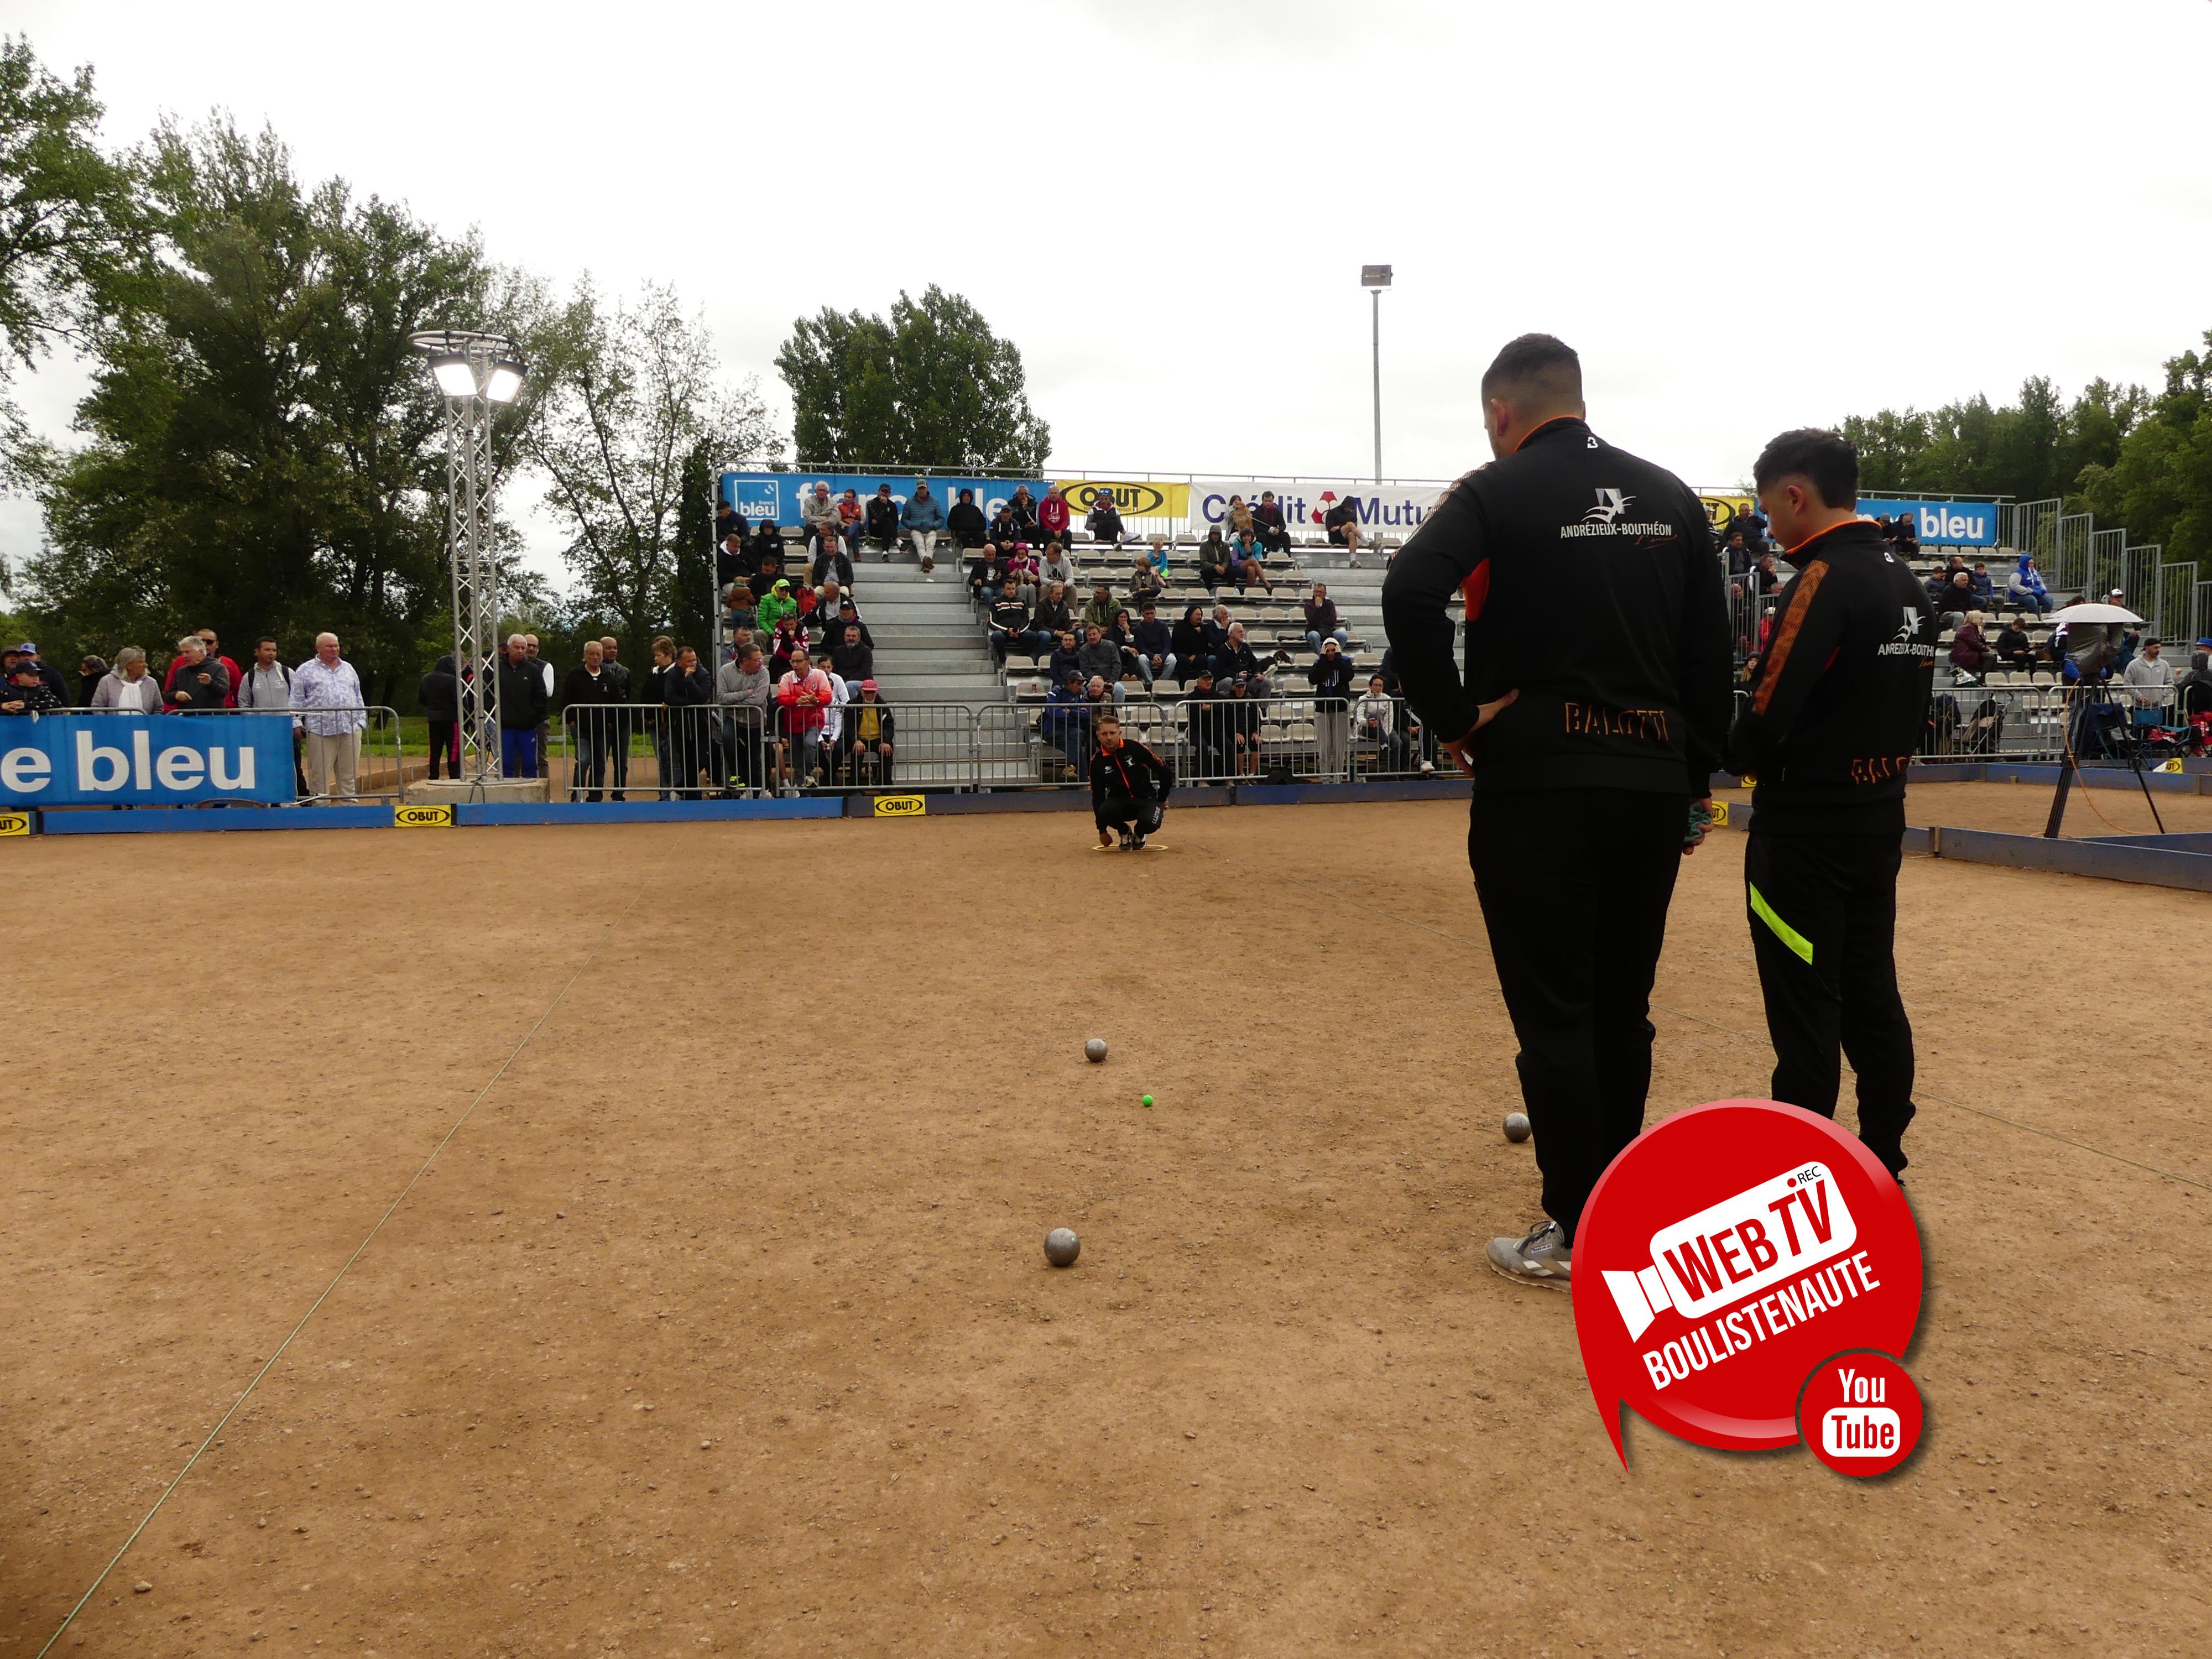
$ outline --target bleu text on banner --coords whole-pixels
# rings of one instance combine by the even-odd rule
[[[799,525],[802,502],[817,483],[828,483],[833,501],[851,488],[863,504],[885,483],[902,509],[918,479],[915,474],[812,472],[730,471],[720,475],[720,499],[731,504],[753,526],[771,518],[786,531]],[[974,489],[975,504],[988,516],[1012,498],[1017,488],[1026,483],[1033,500],[1041,501],[1050,485],[1049,481],[923,475],[932,495],[945,509],[957,502],[961,488]]]
[[[167,806],[221,799],[291,802],[295,798],[291,720],[283,714],[145,716],[97,714],[40,715],[0,720],[0,806],[27,807],[99,805]]]
[[[1861,514],[1890,520],[1902,514],[1911,514],[1918,542],[1928,544],[1995,547],[1998,539],[1998,510],[1992,502],[1861,497],[1856,508]]]
[[[1190,525],[1200,535],[1213,526],[1226,525],[1231,497],[1241,495],[1248,505],[1258,506],[1263,492],[1273,492],[1291,533],[1310,535],[1322,530],[1327,514],[1348,499],[1353,504],[1364,536],[1370,541],[1381,534],[1398,540],[1412,534],[1441,494],[1443,486],[1431,483],[1391,483],[1378,488],[1369,483],[1336,479],[1234,478],[1195,480],[1190,487]]]

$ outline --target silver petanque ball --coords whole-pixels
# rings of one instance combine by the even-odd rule
[[[1079,1236],[1072,1230],[1061,1226],[1048,1232],[1044,1241],[1044,1253],[1049,1263],[1056,1267],[1067,1267],[1074,1263],[1079,1253],[1080,1243]]]
[[[1093,1037],[1085,1043],[1085,1054],[1087,1060],[1093,1063],[1103,1062],[1108,1053],[1108,1043],[1103,1038]]]
[[[1532,1127],[1528,1117],[1523,1113],[1515,1112],[1506,1115],[1504,1121],[1504,1133],[1509,1141],[1517,1144],[1527,1141],[1532,1134]]]

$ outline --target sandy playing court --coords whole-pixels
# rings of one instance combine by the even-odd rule
[[[2168,1655],[2211,1647],[2212,1150],[2193,992],[2212,962],[2212,896],[1908,859],[1899,945],[1924,1082],[1911,1183],[1931,1268],[1915,1370],[1929,1408],[1923,1450],[1892,1480],[1855,1486],[1802,1453],[1722,1456],[1632,1423],[1623,1472],[1585,1389],[1566,1299],[1485,1272],[1482,1243],[1533,1214],[1533,1160],[1499,1136],[1513,1056],[1465,866],[1460,805],[1171,811],[1158,854],[1094,856],[1082,817],[36,840],[0,846],[0,890],[15,945],[0,1224],[11,1316],[1,1327],[0,1652],[34,1655],[281,1342],[298,1334],[59,1640],[58,1654],[617,1654]],[[1740,836],[1723,835],[1686,866],[1660,981],[1654,1113],[1764,1089],[1766,1053],[1739,895]],[[1038,1243],[1056,1223],[1083,1233],[1080,1265],[1054,1272]]]

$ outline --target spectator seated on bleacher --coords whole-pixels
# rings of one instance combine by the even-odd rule
[[[1055,636],[1055,644],[1048,664],[1048,672],[1051,684],[1056,688],[1072,677],[1079,682],[1084,677],[1079,661],[1079,638],[1070,629],[1061,629]]]
[[[879,701],[879,684],[872,678],[860,681],[855,699],[844,710],[847,769],[855,783],[864,787],[887,786],[891,782],[896,719],[894,711]]]
[[[1252,510],[1258,539],[1265,550],[1279,556],[1288,555],[1291,546],[1291,540],[1283,511],[1273,491],[1262,491],[1259,504]]]
[[[1181,699],[1186,726],[1195,760],[1197,775],[1206,779],[1231,776],[1233,748],[1224,698],[1218,691],[1210,665],[1200,665],[1194,675],[1194,683]]]
[[[1383,677],[1378,673],[1370,676],[1367,693],[1352,707],[1352,737],[1355,743],[1372,745],[1376,750],[1378,773],[1408,772],[1412,770],[1410,740],[1399,728],[1399,704],[1385,692]]]
[[[823,625],[840,629],[848,626],[856,625],[860,627],[862,639],[872,649],[874,646],[873,635],[865,622],[858,614],[854,599],[848,592],[839,599],[834,617],[824,612]]]
[[[817,628],[827,629],[832,627],[838,614],[841,603],[849,595],[849,588],[833,577],[821,584],[815,594],[813,605],[803,611]]]
[[[1076,623],[1067,599],[1067,589],[1061,581],[1048,578],[1048,585],[1043,597],[1036,606],[1030,622],[1030,628],[1055,635],[1075,629]]]
[[[1215,653],[1214,665],[1218,678],[1227,684],[1241,678],[1249,682],[1250,690],[1259,695],[1268,695],[1273,689],[1266,678],[1266,669],[1287,664],[1291,659],[1286,653],[1277,652],[1263,660],[1247,641],[1243,623],[1235,622],[1229,626],[1224,641]]]
[[[957,493],[957,499],[945,513],[945,530],[956,547],[965,552],[981,549],[989,538],[989,522],[974,500],[974,490],[970,488],[963,488]]]
[[[1085,527],[1094,542],[1109,546],[1117,546],[1124,535],[1123,520],[1110,495],[1100,495],[1085,520]]]
[[[1985,563],[1978,562],[1972,567],[1972,585],[1975,592],[1978,607],[1986,611],[1995,609],[1996,597],[1993,582]]]
[[[748,576],[756,580],[773,560],[777,574],[781,575],[787,552],[783,534],[773,518],[763,521],[746,544],[746,556],[749,565]],[[766,590],[756,586],[757,594]]]
[[[1322,653],[1323,641],[1333,638],[1340,647],[1349,647],[1349,632],[1340,625],[1336,606],[1328,596],[1326,584],[1316,580],[1303,605],[1307,641],[1317,657]]]
[[[1042,740],[1058,746],[1079,781],[1087,781],[1087,763],[1092,711],[1081,674],[1072,668],[1063,678],[1057,678],[1039,719],[1038,730]]]
[[[1169,538],[1156,532],[1150,538],[1146,556],[1152,570],[1164,581],[1170,563]]]
[[[2052,607],[2043,578],[2036,568],[2032,556],[2021,555],[2008,580],[2007,597],[2011,603],[2024,608],[2033,608],[2039,616],[2048,614]]]
[[[1104,637],[1105,630],[1095,623],[1086,623],[1083,642],[1077,651],[1077,668],[1086,679],[1097,678],[1114,688],[1114,701],[1119,702],[1126,697],[1120,686],[1122,665],[1121,650]]]
[[[1005,561],[1005,574],[1015,583],[1017,595],[1025,605],[1034,605],[1039,591],[1037,557],[1029,547],[1020,545]],[[994,592],[985,597],[996,599]]]
[[[987,544],[983,558],[969,570],[967,580],[972,599],[980,604],[988,605],[994,602],[1002,588],[1012,578],[1001,556],[994,546]]]
[[[1977,610],[1966,613],[1956,626],[1949,652],[1949,660],[1953,667],[1978,679],[1987,672],[1993,655],[1981,629],[1982,613]]]
[[[1939,618],[1938,629],[1957,627],[1966,614],[1978,609],[1972,589],[1971,574],[1962,566],[1945,572],[1929,585],[1930,601]]]
[[[2035,659],[2031,640],[2022,629],[2021,617],[2015,615],[2007,620],[1996,636],[1995,650],[1998,658],[2016,670],[2029,670],[2033,666]]]
[[[1096,585],[1092,595],[1083,609],[1079,620],[1085,627],[1095,626],[1103,629],[1110,626],[1115,612],[1118,608],[1109,585],[1102,581]]]
[[[1139,617],[1132,630],[1132,645],[1143,669],[1142,676],[1149,688],[1164,678],[1174,678],[1178,665],[1173,646],[1173,634],[1169,625],[1158,619],[1157,602],[1146,600],[1141,607]]]
[[[819,769],[819,750],[829,708],[835,702],[835,694],[826,674],[813,666],[806,652],[801,647],[791,653],[790,666],[780,678],[775,697],[781,712],[783,732],[797,770],[802,779],[811,779]]]
[[[795,615],[781,617],[769,635],[763,648],[778,676],[787,672],[796,658],[809,653],[811,638],[804,623]]]
[[[1056,585],[1064,588],[1072,587],[1076,579],[1075,568],[1063,542],[1056,539],[1047,543],[1038,565],[1038,579],[1041,586],[1048,587]]]
[[[1252,583],[1259,583],[1270,596],[1273,591],[1273,582],[1265,573],[1261,556],[1262,550],[1249,532],[1232,532],[1228,543],[1228,555],[1231,574],[1237,584],[1240,597]]]
[[[763,632],[774,633],[787,617],[798,617],[799,607],[793,597],[791,583],[779,576],[757,600],[757,625]]]
[[[1033,665],[1053,647],[1055,636],[1051,630],[1035,627],[1027,607],[1022,604],[1011,576],[1002,586],[1000,600],[993,606],[988,620],[988,640],[995,661],[1003,668],[1012,653],[1018,651],[1029,656]]]
[[[898,541],[901,529],[900,505],[893,496],[888,483],[878,485],[878,490],[866,504],[864,522],[866,539],[879,550],[883,561],[888,562]]]
[[[1056,486],[1048,490],[1043,501],[1037,505],[1036,522],[1040,541],[1065,545],[1068,539],[1073,520],[1072,509],[1060,489]]]
[[[1348,566],[1358,568],[1362,536],[1355,498],[1345,497],[1328,509],[1322,520],[1328,542],[1346,549]]]
[[[1140,550],[1134,558],[1128,580],[1128,599],[1139,605],[1158,599],[1164,593],[1164,582],[1160,573],[1155,569],[1148,555]]]
[[[1263,746],[1262,706],[1252,695],[1256,684],[1241,672],[1226,679],[1227,699],[1222,708],[1223,720],[1231,747],[1235,774],[1241,775],[1257,775]],[[1264,690],[1265,681],[1255,683]]]
[[[733,633],[739,629],[750,629],[757,626],[757,602],[750,587],[743,582],[732,580],[724,592],[726,631]]]
[[[1211,625],[1206,619],[1202,606],[1194,603],[1188,607],[1182,620],[1174,625],[1170,636],[1176,678],[1186,687],[1192,684],[1202,670],[1210,676],[1216,644]]]
[[[987,551],[994,551],[1002,558],[1018,546],[1026,545],[1029,538],[1013,515],[1010,506],[1002,506],[992,519],[984,547]]]
[[[872,678],[874,673],[872,647],[863,639],[861,626],[856,621],[833,631],[830,648],[830,672],[850,684]]]
[[[1039,529],[1037,505],[1026,483],[1018,485],[1008,502],[1006,510],[1014,526],[1018,544],[1035,545],[1042,540]],[[1001,552],[1008,550],[1002,543]]]
[[[718,545],[716,554],[716,578],[719,584],[726,585],[737,581],[751,574],[750,553],[741,527],[731,527],[722,538]]]
[[[900,516],[901,526],[915,544],[923,579],[933,580],[934,544],[937,535],[947,530],[948,520],[941,503],[933,496],[925,480],[918,480]]]
[[[1200,578],[1210,595],[1224,582],[1231,580],[1229,548],[1219,525],[1211,526],[1197,549],[1197,563]]]
[[[1125,679],[1133,676],[1140,680],[1148,693],[1152,688],[1154,672],[1151,663],[1139,656],[1135,647],[1133,623],[1125,606],[1116,610],[1112,623],[1103,633],[1105,642],[1114,647],[1120,656],[1119,678]]]
[[[746,581],[757,601],[764,599],[780,581],[785,581],[780,555],[772,549],[760,554],[758,565]]]

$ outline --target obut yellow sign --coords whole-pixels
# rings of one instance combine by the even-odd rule
[[[1702,495],[1700,499],[1716,533],[1724,537],[1730,523],[1735,518],[1748,516],[1755,507],[1754,498],[1749,495],[1721,492]]]
[[[454,821],[453,806],[449,805],[400,805],[394,808],[394,827],[452,827]]]
[[[0,837],[27,836],[30,832],[31,820],[28,813],[16,812],[0,812]]]
[[[919,794],[876,796],[873,801],[873,815],[879,817],[896,817],[927,815],[927,798]]]
[[[1183,520],[1188,516],[1190,485],[1187,483],[1089,479],[1054,481],[1079,517],[1087,514],[1102,497],[1110,498],[1123,517],[1168,517]]]

